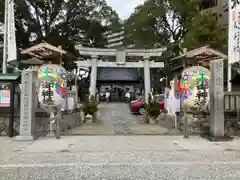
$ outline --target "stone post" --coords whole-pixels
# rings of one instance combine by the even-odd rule
[[[20,129],[19,136],[16,136],[15,140],[25,140],[25,141],[29,140],[33,140],[36,138],[35,135],[35,129],[36,131],[35,124],[35,108],[32,107],[35,107],[36,93],[36,84],[37,72],[33,70],[28,69],[28,70],[22,72],[21,92],[21,96],[20,115]]]
[[[210,94],[210,135],[214,137],[223,137],[224,135],[224,82],[223,77],[224,79],[223,68],[223,59],[218,59],[220,60],[214,60],[210,62],[210,68],[211,74],[209,94]]]
[[[95,99],[96,92],[96,88],[97,74],[97,62],[98,56],[92,56],[91,59],[92,59],[91,62],[91,69],[90,84],[90,88],[91,92],[90,92],[91,94],[89,95],[93,95]]]
[[[55,116],[54,112],[50,112],[49,123],[50,123],[49,126],[49,134],[48,132],[47,137],[53,137],[57,134],[55,134],[54,126],[55,120],[52,120]]]
[[[176,98],[179,92],[178,91],[178,77],[176,76],[175,75],[173,81],[174,85],[173,89],[174,93],[173,93],[175,98]]]
[[[150,70],[149,61],[150,57],[148,56],[143,57],[144,59],[144,84],[145,90],[144,88],[145,96],[145,102],[148,103],[148,97],[151,89],[150,82],[151,81],[150,78]]]
[[[228,84],[227,89],[228,87],[228,92],[231,92],[232,90],[232,85],[231,81],[232,79],[232,65],[230,64],[228,64],[228,77],[227,78]]]
[[[75,101],[76,105],[77,105],[79,101],[78,98],[79,100],[78,95],[78,77],[76,73],[75,78]]]

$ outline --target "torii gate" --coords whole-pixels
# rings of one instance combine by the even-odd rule
[[[158,62],[150,61],[151,56],[152,57],[157,57],[161,56],[164,51],[166,51],[166,48],[150,49],[115,49],[93,48],[85,48],[80,45],[76,45],[75,48],[79,51],[80,55],[91,56],[91,60],[83,61],[79,60],[75,62],[79,68],[82,66],[87,67],[91,67],[90,85],[91,95],[95,96],[96,92],[97,71],[97,67],[103,67],[132,68],[144,68],[144,74],[145,102],[148,102],[148,94],[149,94],[151,90],[150,79],[150,68],[163,68],[164,66],[164,62]],[[99,55],[100,56],[116,56],[116,62],[108,62],[100,60],[98,60]],[[143,57],[143,61],[140,60],[136,62],[127,62],[126,60],[126,56],[137,57]]]

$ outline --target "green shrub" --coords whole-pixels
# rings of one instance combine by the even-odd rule
[[[149,93],[148,104],[146,106],[147,113],[149,117],[151,117],[155,119],[160,115],[160,106],[158,102],[157,103],[155,99],[152,99],[151,93],[150,95]]]
[[[98,104],[95,100],[94,96],[91,96],[89,100],[85,103],[83,107],[83,111],[85,115],[89,115],[88,114],[93,116],[95,112],[96,113],[98,110]]]

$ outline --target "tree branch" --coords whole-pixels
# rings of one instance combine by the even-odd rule
[[[40,37],[42,40],[44,38],[42,30],[42,28],[39,17],[39,13],[38,9],[37,4],[33,2],[35,0],[28,0],[29,2],[32,6],[33,7],[34,7],[36,14],[36,22],[37,20],[36,25],[39,29],[40,30],[36,32]]]

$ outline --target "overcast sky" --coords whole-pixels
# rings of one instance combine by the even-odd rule
[[[122,20],[123,20],[129,17],[132,12],[133,12],[135,7],[136,7],[140,4],[144,2],[144,0],[106,0],[106,1],[108,4],[109,5],[115,10],[116,10]]]

